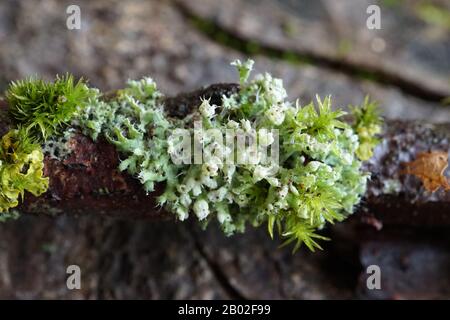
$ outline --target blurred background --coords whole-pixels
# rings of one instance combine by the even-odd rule
[[[68,72],[87,78],[92,85],[106,91],[123,87],[127,79],[151,76],[165,94],[170,96],[217,82],[237,82],[237,75],[229,61],[250,57],[255,60],[255,73],[267,71],[282,79],[290,97],[306,104],[316,95],[332,95],[335,106],[344,107],[361,102],[366,94],[378,100],[386,118],[415,119],[431,122],[449,122],[450,115],[450,1],[446,0],[209,0],[168,0],[72,1],[38,0],[34,1],[0,0],[0,92],[4,91],[10,81],[35,74],[50,80],[57,74]],[[171,221],[139,221],[88,216],[78,217],[23,216],[17,220],[0,224],[0,298],[151,299],[229,298],[310,299],[450,297],[449,288],[429,288],[400,267],[396,277],[398,281],[376,292],[365,289],[361,279],[365,265],[376,260],[370,252],[347,240],[338,229],[327,230],[335,240],[327,244],[324,251],[312,254],[303,250],[293,256],[289,249],[278,249],[278,241],[271,241],[263,228],[226,239],[213,224],[205,233],[193,223],[175,223]],[[82,271],[82,289],[70,291],[66,286],[66,266],[78,264]],[[81,8],[81,30],[68,30],[66,8],[73,3]],[[369,30],[367,8],[374,4],[381,8],[381,30]],[[422,293],[402,291],[406,283],[422,289]],[[450,263],[449,255],[436,257]]]

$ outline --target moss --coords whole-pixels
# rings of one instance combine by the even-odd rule
[[[43,194],[47,190],[49,180],[43,176],[43,154],[39,145],[30,140],[25,129],[15,129],[10,131],[1,138],[0,153],[0,212],[6,212],[11,208],[17,206],[19,202],[19,198],[23,199],[26,191],[36,196]]]
[[[30,135],[41,141],[45,140],[49,137],[61,132],[62,128],[69,123],[72,118],[77,114],[80,106],[84,106],[87,102],[89,98],[95,95],[96,91],[89,89],[81,78],[76,84],[72,75],[67,74],[61,77],[57,77],[54,82],[47,82],[41,79],[37,79],[31,78],[11,83],[6,93],[6,97],[9,105],[9,110],[12,117],[16,122],[28,131]]]
[[[371,158],[373,154],[373,150],[379,142],[377,135],[381,133],[382,129],[381,125],[382,122],[376,102],[370,101],[369,97],[366,97],[362,105],[357,107],[351,105],[350,108],[354,117],[354,122],[353,127],[359,138],[360,144],[356,152],[358,157],[362,160],[367,160]]]

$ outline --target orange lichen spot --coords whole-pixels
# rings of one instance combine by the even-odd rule
[[[430,192],[434,192],[442,187],[446,190],[450,190],[450,185],[444,173],[448,165],[448,155],[447,151],[432,151],[430,152],[424,152],[418,153],[417,158],[413,161],[404,163],[405,169],[401,171],[401,174],[411,174],[417,176],[422,182],[426,190]]]

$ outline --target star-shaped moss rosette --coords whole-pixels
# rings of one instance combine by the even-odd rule
[[[238,93],[223,97],[219,106],[204,99],[195,111],[183,119],[170,117],[164,108],[164,98],[151,78],[128,82],[128,86],[111,99],[103,99],[99,91],[88,87],[82,82],[75,85],[68,75],[63,81],[68,81],[69,97],[78,97],[65,107],[65,92],[59,92],[52,108],[57,113],[62,109],[70,111],[51,123],[42,121],[37,108],[28,108],[32,101],[19,108],[23,94],[11,95],[11,92],[35,92],[21,88],[20,82],[12,85],[9,92],[11,113],[17,123],[28,129],[29,133],[42,143],[43,138],[47,138],[44,150],[50,145],[61,145],[61,135],[57,129],[68,127],[77,128],[94,140],[101,136],[116,146],[121,158],[119,169],[127,172],[138,179],[149,194],[157,183],[165,183],[165,192],[158,198],[159,204],[184,221],[192,212],[204,226],[216,219],[227,235],[244,231],[247,224],[255,226],[266,224],[272,238],[276,230],[286,240],[284,244],[295,243],[294,251],[304,244],[310,249],[321,248],[317,240],[327,239],[316,233],[328,223],[341,221],[351,214],[365,192],[369,174],[361,170],[362,160],[368,158],[377,141],[374,136],[381,131],[381,121],[372,104],[367,101],[361,108],[355,108],[353,112],[355,119],[353,127],[340,119],[346,112],[331,110],[331,98],[327,97],[305,106],[289,101],[281,80],[274,78],[268,73],[258,75],[249,81],[253,60],[242,63],[238,60],[233,63],[239,71],[240,87]],[[242,148],[236,143],[217,149],[217,136],[210,134],[211,130],[223,133],[229,131],[238,132],[236,139],[241,135],[257,141],[259,145],[277,152],[276,161],[261,161],[268,158],[260,149]],[[202,149],[214,150],[211,156],[195,161],[186,161],[185,148],[172,135],[179,130],[188,133],[194,145],[200,145]],[[65,87],[58,80],[52,84],[46,83],[44,87]],[[36,94],[26,96],[31,100],[46,101]],[[22,110],[34,110],[30,116],[23,116]],[[234,159],[241,158],[247,161],[226,161],[230,156]],[[49,110],[48,104],[40,103],[44,110]]]
[[[31,78],[11,83],[6,93],[6,98],[10,107],[9,110],[14,121],[19,124],[27,130],[29,134],[40,141],[59,134],[62,130],[75,116],[80,107],[85,105],[88,99],[96,96],[97,90],[88,88],[87,84],[81,79],[76,84],[72,75],[67,74],[64,76],[57,76],[53,82],[47,82],[41,79]]]

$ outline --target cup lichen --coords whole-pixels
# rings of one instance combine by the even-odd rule
[[[315,232],[329,222],[341,221],[352,212],[364,193],[369,175],[361,170],[362,162],[357,156],[361,141],[366,144],[364,157],[375,144],[375,140],[365,141],[365,137],[378,133],[371,128],[361,136],[349,125],[339,120],[344,111],[332,111],[330,96],[322,100],[317,96],[316,106],[312,103],[304,107],[287,101],[287,94],[280,79],[273,78],[269,73],[258,75],[252,80],[248,80],[253,62],[234,61],[240,76],[240,89],[238,93],[222,98],[221,106],[212,105],[209,100],[203,100],[197,111],[182,120],[168,117],[162,105],[162,97],[151,78],[130,82],[127,88],[121,91],[117,99],[109,102],[97,101],[86,109],[78,123],[85,133],[96,139],[100,133],[114,144],[124,157],[119,169],[126,170],[140,180],[147,191],[152,191],[155,182],[166,182],[165,192],[159,197],[159,203],[174,213],[181,220],[186,219],[191,211],[205,226],[212,220],[216,218],[226,235],[244,231],[246,223],[257,226],[266,223],[272,237],[276,228],[287,243],[295,242],[295,250],[303,243],[312,250],[321,247],[316,240],[325,238]],[[242,164],[223,161],[224,154],[216,154],[200,163],[174,164],[170,156],[181,157],[179,146],[168,136],[179,128],[187,129],[190,134],[203,148],[214,147],[218,140],[206,131],[195,129],[194,120],[199,120],[204,129],[217,129],[221,132],[232,129],[249,134],[254,131],[278,129],[280,162],[263,165],[257,161]],[[356,130],[362,131],[365,125],[370,126],[367,115],[373,108],[366,103],[369,109],[356,118]],[[242,157],[249,159],[262,157],[261,153],[239,150]],[[234,145],[231,149],[223,148],[222,153],[238,153]],[[273,137],[264,140],[266,146],[274,143]],[[262,137],[253,137],[260,142]]]
[[[240,91],[229,96],[223,96],[219,106],[204,98],[197,110],[183,119],[169,117],[164,108],[164,97],[150,78],[129,82],[126,88],[118,92],[115,98],[105,101],[98,90],[89,88],[83,81],[74,84],[72,76],[58,78],[52,85],[35,79],[14,83],[7,94],[12,116],[24,129],[14,130],[3,137],[0,169],[2,173],[2,199],[7,199],[0,212],[17,205],[17,198],[26,190],[38,195],[48,188],[48,179],[42,177],[43,157],[41,146],[35,143],[23,151],[18,143],[19,154],[15,156],[22,165],[12,162],[9,147],[12,137],[25,138],[31,136],[41,143],[47,139],[58,141],[58,133],[63,126],[77,128],[94,140],[101,136],[116,146],[121,158],[119,169],[137,177],[147,192],[153,191],[156,183],[165,183],[165,190],[158,199],[159,204],[175,214],[179,220],[185,220],[192,212],[204,226],[216,218],[226,235],[244,231],[247,224],[255,226],[266,224],[271,238],[276,230],[285,240],[285,244],[295,243],[294,251],[304,244],[312,251],[320,247],[318,240],[327,239],[316,232],[329,223],[341,221],[351,214],[365,192],[369,173],[362,171],[362,160],[369,159],[378,140],[374,137],[381,131],[381,120],[373,103],[366,99],[362,107],[353,109],[355,120],[352,126],[340,120],[346,112],[332,110],[330,96],[304,106],[288,101],[282,81],[267,73],[258,75],[249,81],[253,61],[241,62],[237,60],[233,63],[239,71]],[[259,149],[241,148],[233,142],[220,149],[217,148],[219,138],[208,130],[224,133],[230,130],[237,133],[236,140],[247,137],[265,147],[274,147],[278,155],[275,161],[265,161],[268,155]],[[170,135],[182,129],[193,138],[193,143],[214,151],[211,156],[201,158],[200,162],[173,161],[177,159],[186,160],[183,148]],[[20,184],[21,174],[28,177],[28,184]],[[24,162],[29,163],[28,171],[22,173]],[[9,174],[15,164],[15,177]],[[230,155],[235,161],[225,161]],[[239,156],[247,161],[236,161]]]

